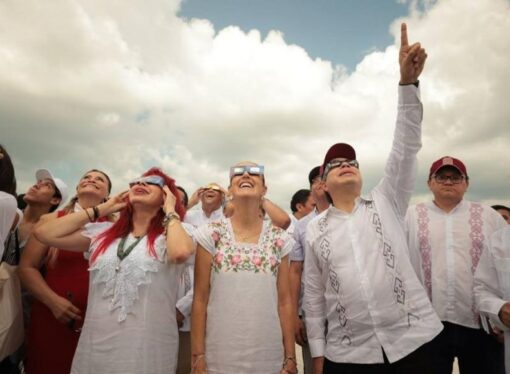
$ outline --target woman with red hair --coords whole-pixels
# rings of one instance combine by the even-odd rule
[[[46,244],[74,251],[88,252],[90,256],[90,281],[87,313],[70,373],[167,373],[175,371],[178,343],[178,334],[175,313],[178,280],[183,267],[175,264],[185,262],[194,250],[193,241],[181,221],[184,217],[184,206],[176,199],[177,193],[174,181],[159,169],[153,168],[130,183],[130,189],[99,205],[85,210],[80,214],[74,214],[61,218],[58,223],[49,222],[36,228],[36,236]],[[95,223],[96,219],[120,211],[120,218],[115,222]]]

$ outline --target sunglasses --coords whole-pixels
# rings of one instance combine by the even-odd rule
[[[137,178],[128,183],[130,188],[131,188],[136,185],[155,185],[160,187],[161,188],[165,187],[165,182],[163,178],[159,176],[155,175],[151,175],[149,176]]]
[[[221,192],[222,192],[221,188],[219,186],[211,184],[208,185],[202,188],[204,192],[210,190]]]
[[[242,175],[246,172],[250,175],[264,175],[264,166],[260,165],[247,165],[243,166],[234,166],[230,168],[230,177]]]
[[[345,159],[347,160],[334,160],[328,163],[325,168],[324,171],[323,175],[323,179],[325,179],[329,172],[333,169],[341,166],[344,164],[346,164],[351,167],[358,168],[359,168],[359,164],[357,160],[349,160]]]

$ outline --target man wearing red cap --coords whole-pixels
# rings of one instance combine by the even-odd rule
[[[463,198],[469,184],[469,177],[464,163],[455,157],[445,156],[434,162],[430,168],[428,185],[434,197],[433,201],[410,207],[406,217],[406,222],[411,260],[439,317],[445,326],[444,330],[434,340],[431,345],[432,358],[435,368],[434,373],[451,373],[454,358],[458,357],[460,373],[503,373],[503,346],[480,329],[478,308],[476,307],[473,292],[473,276],[486,241],[494,231],[505,225],[504,220],[489,206],[464,200]]]
[[[429,364],[427,345],[441,330],[442,326],[409,260],[403,221],[415,183],[416,155],[421,146],[422,105],[419,97],[418,78],[424,66],[426,54],[419,43],[408,46],[406,25],[402,24],[401,32],[399,105],[392,149],[381,181],[366,198],[361,197],[362,180],[355,151],[349,144],[341,143],[333,145],[326,154],[322,167],[322,177],[332,202],[331,206],[309,223],[306,236],[304,309],[309,342],[316,373],[433,373]]]

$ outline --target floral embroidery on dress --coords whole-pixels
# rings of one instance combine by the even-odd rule
[[[229,228],[226,220],[209,223],[209,226],[212,230],[211,237],[214,243],[216,250],[213,260],[212,267],[215,272],[228,271],[251,271],[257,273],[261,272],[266,273],[271,273],[276,277],[281,259],[281,252],[285,243],[282,237],[285,233],[283,230],[272,225],[265,224],[258,244],[252,243],[240,243],[236,242]]]

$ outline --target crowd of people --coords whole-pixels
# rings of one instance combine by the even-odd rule
[[[153,167],[131,181],[122,192],[111,197],[112,183],[106,172],[92,168],[78,180],[73,198],[66,183],[46,169],[36,170],[34,185],[18,198],[13,163],[6,149],[0,145],[0,373],[59,373],[297,374],[296,342],[301,346],[305,374],[354,373],[451,373],[455,357],[461,373],[505,373],[505,359],[510,374],[510,208],[500,205],[491,207],[463,199],[471,176],[462,160],[446,155],[431,164],[427,183],[434,200],[408,206],[416,183],[416,156],[421,147],[422,107],[418,80],[428,55],[419,43],[408,44],[406,24],[402,25],[399,61],[398,113],[392,146],[381,181],[368,193],[362,195],[362,176],[355,149],[347,143],[334,143],[308,175],[309,189],[299,189],[290,199],[291,216],[265,196],[268,190],[263,165],[243,160],[229,168],[227,189],[212,181],[190,195],[161,169]]]

